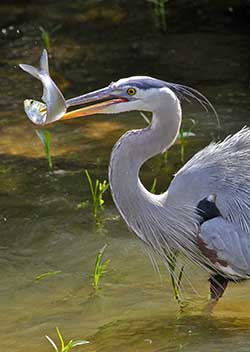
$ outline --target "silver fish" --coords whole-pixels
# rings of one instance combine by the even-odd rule
[[[39,69],[27,64],[19,64],[20,68],[31,75],[40,80],[43,86],[43,94],[41,99],[44,103],[30,99],[26,99],[24,102],[24,108],[27,115],[32,122],[38,125],[43,125],[51,123],[56,121],[60,119],[65,113],[67,109],[65,100],[63,95],[59,89],[51,78],[49,74],[48,57],[47,51],[44,49],[40,59],[40,67]]]
[[[24,102],[24,109],[27,115],[31,121],[36,121],[37,124],[45,124],[46,120],[47,113],[47,109],[46,104],[42,103],[42,102],[31,99],[25,99]]]

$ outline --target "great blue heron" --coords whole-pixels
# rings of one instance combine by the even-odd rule
[[[250,278],[250,130],[245,127],[235,134],[218,143],[212,143],[192,157],[175,175],[167,191],[159,195],[150,193],[143,185],[139,176],[140,169],[144,162],[155,155],[163,152],[174,144],[180,128],[182,117],[180,99],[195,99],[205,106],[211,105],[203,95],[192,88],[144,76],[136,76],[112,82],[109,86],[84,95],[67,100],[67,107],[85,103],[95,103],[86,107],[66,113],[62,120],[99,113],[112,114],[136,110],[152,112],[152,120],[149,126],[143,129],[129,131],[122,136],[114,146],[111,156],[109,170],[109,180],[114,201],[124,220],[140,239],[150,246],[164,258],[171,249],[176,249],[200,265],[210,270],[210,290],[213,300],[221,297],[229,280],[238,281]]]

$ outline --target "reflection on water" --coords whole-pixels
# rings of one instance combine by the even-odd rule
[[[24,116],[22,101],[26,98],[40,98],[41,88],[37,81],[21,73],[17,68],[18,62],[36,63],[41,53],[40,25],[51,31],[51,62],[52,74],[67,98],[100,87],[117,78],[142,73],[194,85],[208,96],[218,110],[223,128],[222,137],[237,130],[249,121],[249,93],[243,79],[247,56],[244,52],[249,40],[247,35],[241,34],[173,33],[166,37],[154,31],[142,15],[147,9],[139,4],[129,7],[130,1],[123,7],[117,2],[112,9],[103,3],[63,2],[54,3],[48,1],[46,14],[38,5],[23,5],[0,7],[3,29],[0,41],[2,53],[0,71],[4,96],[1,100],[0,123],[1,135],[0,150],[1,154],[0,177],[0,230],[1,234],[0,261],[1,286],[0,291],[1,348],[6,351],[19,352],[48,351],[50,347],[44,337],[45,333],[55,338],[55,326],[59,326],[66,340],[72,338],[85,338],[91,341],[90,345],[84,346],[78,351],[221,351],[228,350],[249,351],[250,303],[248,295],[249,283],[230,285],[222,301],[216,306],[212,317],[202,312],[207,303],[208,287],[206,275],[188,262],[185,267],[184,293],[189,303],[182,314],[173,300],[169,278],[160,262],[161,279],[144,250],[119,217],[113,205],[110,195],[106,194],[106,206],[103,216],[105,220],[102,229],[96,229],[93,223],[90,204],[81,209],[78,204],[91,198],[83,169],[88,168],[94,176],[103,179],[107,177],[108,161],[112,146],[122,133],[131,128],[141,128],[146,125],[137,112],[118,116],[102,116],[58,124],[50,128],[55,172],[48,172],[42,146],[37,138],[33,127]],[[213,115],[204,113],[199,106],[191,105],[184,108],[184,127],[188,125],[188,118],[196,119],[195,137],[189,139],[185,146],[186,159],[212,140],[217,134],[216,121]],[[162,155],[151,160],[143,167],[141,177],[149,188],[156,175],[158,180],[157,191],[163,191],[174,173],[180,166],[180,147],[177,143],[168,154],[167,164]],[[101,290],[94,295],[92,277],[96,254],[105,243],[109,244],[104,257],[111,259],[108,271],[101,281]],[[58,270],[60,274],[35,281],[36,275]],[[53,35],[53,28],[59,23],[63,25]],[[211,56],[211,64],[207,65],[207,56]]]
[[[155,319],[133,320],[126,321],[126,320],[119,321],[105,326],[96,334],[95,339],[99,342],[94,342],[94,346],[93,350],[100,351],[108,351],[114,348],[123,352],[130,350],[155,351],[208,351],[218,351],[229,350],[245,351],[249,350],[249,320],[243,324],[233,319],[229,319],[225,320],[198,316],[193,317],[165,318],[156,316]],[[116,337],[115,344],[113,339],[114,333]]]

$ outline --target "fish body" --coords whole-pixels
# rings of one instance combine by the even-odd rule
[[[66,102],[63,95],[59,89],[51,78],[49,73],[48,56],[47,51],[44,49],[40,59],[40,69],[30,65],[22,64],[19,65],[21,69],[30,74],[39,80],[40,80],[43,86],[43,94],[41,99],[44,103],[31,99],[26,99],[24,102],[24,108],[27,115],[32,122],[39,125],[43,125],[51,123],[56,121],[60,119],[65,113],[67,109]]]

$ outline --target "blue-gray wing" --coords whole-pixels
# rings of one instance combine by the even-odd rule
[[[250,234],[244,231],[237,225],[226,220],[221,217],[218,217],[205,222],[201,225],[198,237],[198,241],[200,249],[205,256],[221,271],[228,276],[235,278],[240,277],[247,278],[250,274]]]
[[[239,225],[242,230],[248,232],[250,237],[250,129],[245,127],[237,133],[227,138],[223,141],[219,143],[213,143],[202,150],[195,155],[178,171],[170,185],[166,201],[166,207],[168,202],[174,206],[186,208],[191,207],[195,208],[200,201],[212,194],[216,194],[216,204],[223,218],[234,224]]]

